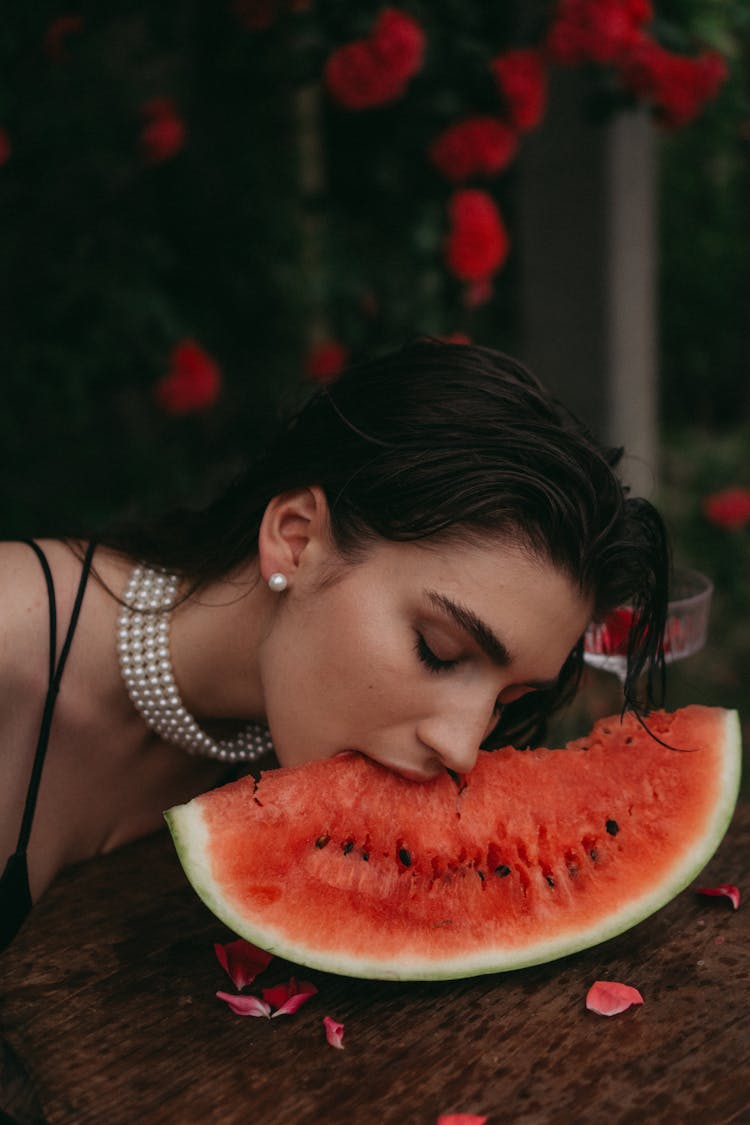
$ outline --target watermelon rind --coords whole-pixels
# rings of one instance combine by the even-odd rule
[[[606,941],[634,927],[670,902],[696,878],[716,851],[729,826],[737,800],[740,785],[742,740],[737,711],[718,711],[724,726],[717,738],[721,767],[716,800],[704,832],[690,843],[661,882],[646,893],[627,902],[598,923],[532,942],[522,948],[496,946],[436,960],[414,956],[377,957],[377,932],[373,933],[372,956],[350,955],[342,948],[331,953],[284,937],[280,941],[278,932],[238,912],[220,889],[209,865],[209,834],[199,799],[164,812],[181,865],[192,887],[208,909],[234,933],[273,954],[309,968],[356,978],[409,981],[455,979],[520,969],[566,957]]]

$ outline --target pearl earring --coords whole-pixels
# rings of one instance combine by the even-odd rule
[[[268,586],[271,591],[279,593],[284,591],[288,585],[288,581],[285,575],[280,572],[273,572],[268,579]]]

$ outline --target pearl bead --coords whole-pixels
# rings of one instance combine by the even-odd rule
[[[116,644],[123,680],[133,705],[149,727],[164,739],[188,751],[224,761],[254,760],[273,749],[269,731],[260,724],[250,723],[232,739],[212,740],[184,708],[174,679],[169,649],[169,617],[179,590],[179,577],[136,565],[127,585],[123,599],[125,604],[117,624]],[[276,572],[268,582],[272,589],[281,591],[287,587],[286,576]]]
[[[276,592],[283,592],[288,587],[288,581],[285,575],[280,572],[273,572],[268,579],[268,586],[271,591]]]

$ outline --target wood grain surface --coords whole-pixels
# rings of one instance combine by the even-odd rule
[[[666,908],[628,933],[586,952],[545,966],[462,981],[412,984],[355,981],[274,961],[257,983],[270,986],[293,975],[314,981],[320,993],[293,1017],[270,1020],[236,1017],[214,994],[231,986],[215,958],[211,943],[232,937],[202,906],[185,881],[166,832],[68,872],[38,906],[11,948],[0,956],[1,1110],[17,1123],[133,1125],[140,1122],[299,1125],[433,1125],[440,1112],[486,1113],[490,1124],[537,1125],[550,1122],[709,1125],[750,1121],[750,808],[745,799],[715,858],[695,885],[730,882],[744,889],[748,900],[735,912],[726,899],[708,899],[688,889]],[[585,992],[597,978],[627,982],[641,990],[645,1004],[609,1019],[584,1010]],[[344,1051],[327,1046],[321,1018],[328,1014],[345,1023]]]

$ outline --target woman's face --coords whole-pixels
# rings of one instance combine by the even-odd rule
[[[298,569],[288,590],[281,596],[270,631],[261,646],[260,667],[268,721],[281,765],[291,766],[354,749],[410,779],[426,780],[445,767],[461,773],[472,769],[481,744],[497,722],[500,708],[528,691],[554,684],[565,661],[589,622],[592,606],[555,567],[508,543],[458,546],[380,541],[357,565],[343,565],[335,582],[322,582],[332,560],[312,559]]]

